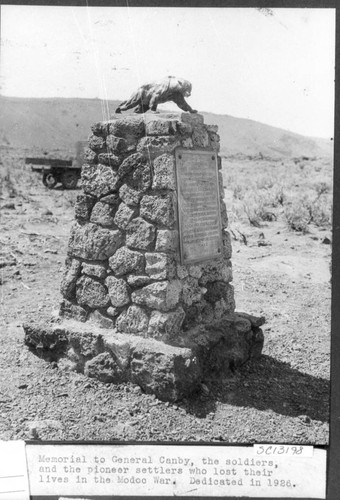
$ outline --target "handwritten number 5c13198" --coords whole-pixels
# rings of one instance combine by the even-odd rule
[[[257,455],[285,455],[283,454],[292,455],[301,455],[303,450],[303,446],[277,446],[267,445],[269,446],[263,445],[261,445],[257,447]]]

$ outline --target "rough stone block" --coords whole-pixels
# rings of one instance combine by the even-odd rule
[[[88,146],[94,151],[98,153],[100,152],[104,152],[106,148],[105,141],[104,137],[93,135],[89,137],[88,142]]]
[[[257,356],[262,348],[261,341],[263,337],[260,329],[261,334],[257,336],[256,332],[251,330],[244,333],[245,323],[242,328],[237,328],[235,318],[231,314],[207,329],[201,326],[191,330],[187,334],[187,340],[195,344],[198,349],[197,353],[200,358],[205,358],[205,363],[204,371],[209,373],[224,374],[230,374],[232,369],[238,367],[250,359],[253,355]]]
[[[25,324],[24,322],[23,326],[25,333],[25,344],[31,348],[35,348],[40,355],[45,353],[49,359],[53,359],[57,355],[64,355],[68,348],[68,337],[66,331],[63,331],[59,328],[57,332],[50,322],[39,323],[37,322],[32,322]]]
[[[76,283],[80,276],[81,270],[81,263],[76,259],[71,259],[70,263],[66,267],[62,280],[60,289],[61,293],[64,297],[68,299],[72,299],[74,295],[75,291]]]
[[[208,133],[204,126],[200,127],[195,127],[193,131],[192,136],[193,146],[199,148],[206,148],[210,147],[210,143]]]
[[[122,201],[128,205],[133,206],[137,206],[143,194],[143,193],[134,189],[133,189],[126,184],[123,184],[119,191],[119,195]]]
[[[115,308],[117,307],[109,306],[111,307],[108,307],[107,311],[106,311],[109,316],[114,318],[118,316],[120,312],[119,308]]]
[[[216,302],[215,301],[214,308],[214,316],[216,320],[218,320],[224,317],[229,314],[233,313],[235,309],[235,303],[233,291],[233,287],[231,285],[227,285],[230,287],[226,290],[225,296]]]
[[[154,160],[153,166],[154,174],[152,188],[155,189],[167,189],[175,191],[176,189],[175,161],[173,155],[165,154],[158,157]]]
[[[77,222],[72,226],[68,249],[69,254],[73,256],[89,260],[105,260],[112,256],[121,245],[123,241],[122,234],[119,230],[112,230],[100,227],[95,224],[88,223],[81,227]]]
[[[177,130],[181,135],[186,136],[191,135],[193,130],[192,124],[179,121],[178,123],[177,121]]]
[[[181,146],[184,148],[188,149],[192,149],[194,146],[193,141],[191,137],[186,137],[188,138],[183,138],[181,141]]]
[[[206,300],[211,303],[215,303],[221,299],[225,299],[228,304],[232,289],[231,285],[221,281],[214,281],[206,283],[207,292],[205,295]]]
[[[107,273],[106,268],[103,264],[96,264],[82,262],[82,273],[87,275],[96,277],[100,279],[104,279],[105,278]]]
[[[176,132],[176,120],[166,119],[161,117],[146,115],[146,136],[161,136],[174,135]]]
[[[226,230],[225,229],[222,233],[222,254],[224,259],[230,259],[232,255],[232,251],[231,238],[230,233]]]
[[[129,174],[130,174],[135,167],[142,163],[143,165],[145,162],[145,160],[142,155],[138,153],[135,153],[128,156],[123,161],[120,166],[118,170],[118,174],[121,179],[123,179]]]
[[[190,265],[188,268],[189,275],[194,278],[199,278],[202,276],[203,270],[202,272],[202,267],[198,265]]]
[[[231,369],[241,365],[250,358],[260,356],[263,345],[263,335],[261,329],[253,326],[252,322],[259,324],[259,318],[248,319],[237,314],[229,314],[216,323],[205,326],[201,324],[185,332],[179,332],[180,347],[150,338],[142,338],[137,334],[119,333],[111,329],[98,329],[90,323],[80,324],[73,320],[55,324],[48,323],[24,325],[25,343],[32,349],[36,349],[40,356],[58,362],[59,367],[65,366],[65,362],[69,362],[68,368],[83,372],[100,380],[116,382],[129,380],[141,386],[146,392],[155,394],[158,398],[168,401],[175,401],[188,395],[195,390],[204,377],[231,373]],[[159,319],[158,325],[167,325],[172,313],[177,311],[171,311],[163,323],[156,312],[152,313],[154,320]]]
[[[145,272],[151,279],[156,280],[173,279],[176,274],[176,263],[172,257],[165,253],[145,253]]]
[[[131,248],[146,250],[152,249],[155,239],[156,231],[155,227],[151,223],[146,222],[143,218],[139,217],[132,220],[128,225],[126,229],[126,245]]]
[[[236,319],[242,318],[246,319],[250,322],[252,327],[257,328],[261,327],[265,322],[265,317],[262,317],[264,316],[258,317],[244,312],[237,311],[235,314]]]
[[[179,238],[177,230],[172,230],[164,229],[166,230],[159,229],[157,232],[157,236],[156,241],[155,250],[159,252],[179,252]]]
[[[110,205],[116,209],[117,209],[120,202],[119,196],[118,193],[114,193],[116,194],[110,194],[105,196],[100,199],[100,202],[103,203]]]
[[[81,184],[83,189],[85,193],[98,197],[104,196],[113,192],[118,191],[121,184],[120,180],[116,172],[109,166],[100,164],[96,165],[89,165],[85,164],[82,168],[81,179]]]
[[[221,171],[218,171],[218,181],[219,195],[223,201],[224,198],[224,185],[223,176]]]
[[[106,138],[106,145],[108,152],[115,154],[120,154],[127,150],[128,149],[128,145],[126,141],[122,138],[117,137],[111,134],[109,134]]]
[[[109,264],[112,270],[116,276],[121,276],[128,273],[140,273],[144,271],[144,255],[139,252],[130,250],[130,249],[124,246],[117,250],[117,251],[109,260]]]
[[[149,339],[143,339],[135,345],[133,352],[130,368],[131,380],[139,385],[148,393],[154,393],[159,399],[169,401],[175,401],[182,398],[186,394],[193,391],[198,385],[201,374],[201,369],[197,358],[194,354],[191,349],[170,346],[164,343]]]
[[[125,335],[108,332],[104,332],[102,336],[103,340],[104,348],[109,350],[112,354],[116,362],[121,369],[125,370],[129,368],[132,351],[132,345],[129,341]]]
[[[210,145],[214,151],[219,152],[220,150],[220,137],[217,133],[217,129],[216,131],[210,128],[214,126],[206,126],[208,133],[210,144]]]
[[[232,273],[231,264],[229,260],[228,261],[224,260],[213,261],[205,264],[202,268],[202,275],[199,280],[199,283],[204,286],[209,282],[222,281],[228,282],[232,280]]]
[[[217,125],[213,125],[207,124],[209,125],[205,125],[205,127],[207,131],[209,134],[212,133],[218,133],[218,127]]]
[[[71,302],[67,300],[62,300],[60,304],[59,315],[59,316],[67,319],[68,318],[77,320],[81,322],[85,322],[87,319],[88,315],[88,311],[82,307]]]
[[[105,316],[97,310],[90,313],[88,319],[89,322],[99,326],[99,327],[109,329],[114,327],[114,322],[109,318]]]
[[[105,281],[106,286],[107,286],[110,299],[111,303],[114,307],[122,307],[130,303],[130,297],[129,288],[126,282],[122,279],[118,279],[113,276],[108,276]]]
[[[197,279],[189,276],[182,281],[183,290],[182,293],[182,297],[183,303],[187,306],[191,306],[192,304],[201,300],[206,291],[206,289],[200,286]]]
[[[171,281],[166,281],[153,283],[133,292],[131,296],[132,302],[165,312],[176,307],[179,301],[182,288],[180,281],[176,280]]]
[[[185,311],[180,307],[174,311],[169,312],[165,313],[158,311],[152,311],[150,318],[148,331],[148,335],[155,338],[164,336],[169,337],[173,337],[177,336],[180,331],[185,317]]]
[[[139,139],[145,135],[145,125],[143,117],[132,117],[130,116],[119,119],[110,122],[109,127],[109,133],[117,137],[120,137],[126,140],[126,142],[129,148],[134,147]]]
[[[220,145],[220,137],[219,135],[214,133],[215,132],[211,132],[210,134],[209,132],[209,137],[210,145],[214,151],[216,151],[217,154],[219,152],[221,148]]]
[[[114,219],[116,212],[116,206],[105,203],[98,201],[94,206],[92,210],[90,221],[105,227],[114,227],[115,223]]]
[[[85,363],[84,372],[85,375],[92,378],[95,378],[105,383],[116,382],[120,382],[123,380],[122,371],[115,362],[112,357],[108,352],[103,352],[105,353],[101,353],[94,358],[90,360]]]
[[[99,282],[88,276],[82,275],[80,279],[77,281],[76,290],[76,295],[78,304],[82,306],[87,306],[91,308],[103,308],[109,305],[109,299],[108,292],[105,286]]]
[[[97,153],[91,149],[90,148],[86,148],[84,151],[83,162],[87,164],[93,165],[97,163],[98,158],[97,157]]]
[[[187,267],[188,266],[184,266],[178,263],[177,266],[177,275],[179,279],[183,279],[186,278],[189,274]]]
[[[135,210],[131,208],[123,202],[122,201],[115,215],[114,220],[115,224],[122,230],[126,229],[127,226],[134,216],[136,212]]]
[[[64,357],[61,357],[58,361],[58,369],[62,371],[71,371],[82,372],[83,370],[84,360],[81,355],[79,355],[72,347],[67,350],[67,351]]]
[[[118,318],[116,322],[117,331],[145,336],[146,336],[148,328],[149,320],[148,316],[144,310],[140,307],[135,305],[131,305],[127,310],[122,312]]]
[[[158,156],[165,153],[170,153],[174,151],[177,146],[178,148],[181,144],[180,141],[177,137],[173,136],[148,136],[141,139],[140,140],[137,145],[137,152],[143,154],[147,157],[153,159]]]
[[[227,283],[231,282],[233,279],[232,267],[231,262],[230,260],[226,261],[225,261],[221,269],[221,280]]]
[[[91,213],[93,207],[96,201],[97,200],[93,197],[85,194],[78,194],[75,206],[75,216],[77,220],[81,221],[85,221],[89,220]]]
[[[224,229],[228,227],[228,218],[226,206],[224,201],[220,201],[221,215],[221,220],[222,228]]]
[[[121,159],[116,155],[112,153],[100,153],[98,156],[98,160],[100,164],[107,165],[114,168],[118,168],[121,162]]]
[[[74,350],[82,356],[87,357],[94,357],[103,352],[103,341],[101,335],[95,332],[92,327],[85,329],[85,324],[83,329],[75,330],[75,332],[72,328],[68,336],[70,341],[70,345],[74,348]],[[60,331],[65,335],[65,327],[61,325]],[[57,333],[60,329],[56,326],[55,330]],[[66,330],[67,333],[67,327]]]
[[[186,112],[181,114],[180,118],[183,123],[188,123],[192,125],[193,129],[197,126],[203,125],[204,121],[204,118],[202,114],[196,113],[193,114],[191,113]]]
[[[143,275],[128,275],[127,280],[128,284],[132,286],[133,287],[145,286],[145,285],[150,283],[151,282],[151,278],[149,276]]]
[[[143,158],[143,161],[139,161],[134,167],[130,173],[124,178],[125,183],[131,188],[139,192],[145,192],[151,187],[152,179],[151,167],[148,159]]]
[[[175,213],[174,202],[173,198],[171,194],[166,194],[161,196],[153,195],[146,195],[141,199],[140,206],[140,215],[146,219],[165,227],[169,229],[172,229],[175,223]]]
[[[109,133],[108,132],[109,123],[104,121],[100,121],[102,122],[97,122],[92,125],[91,124],[91,129],[94,135],[102,136],[107,137],[105,136]]]
[[[243,317],[240,316],[235,318],[234,325],[238,333],[245,334],[251,331],[251,324],[249,320]]]

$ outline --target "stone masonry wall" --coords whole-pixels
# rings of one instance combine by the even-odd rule
[[[212,156],[217,155],[219,148],[218,127],[205,125],[200,114],[178,113],[153,115],[125,116],[93,125],[82,169],[82,192],[78,196],[75,208],[75,222],[71,230],[65,271],[61,285],[62,299],[59,316],[24,325],[26,344],[39,355],[57,363],[60,369],[75,370],[105,382],[116,383],[129,380],[164,400],[175,401],[195,391],[206,377],[225,375],[249,359],[260,355],[263,344],[262,326],[264,319],[235,311],[231,266],[231,248],[221,173],[219,169],[219,190],[223,238],[221,256],[195,265],[181,265],[180,259],[175,153],[176,147],[212,151]]]
[[[200,114],[178,113],[170,114],[126,116],[93,125],[82,171],[82,194],[78,195],[75,210],[75,222],[71,230],[66,268],[61,287],[63,299],[60,311],[61,316],[96,323],[105,328],[113,328],[118,332],[153,338],[173,343],[189,329],[200,324],[212,324],[235,310],[232,281],[230,236],[226,230],[228,223],[221,170],[219,170],[219,190],[223,235],[223,249],[221,257],[195,265],[180,264],[175,165],[175,148],[180,147],[219,152],[219,139],[216,126],[205,125]],[[222,163],[218,157],[219,169]]]

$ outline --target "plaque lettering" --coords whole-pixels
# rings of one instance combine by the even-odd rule
[[[212,151],[195,151],[184,149],[176,149],[176,171],[178,191],[178,211],[181,257],[182,264],[198,262],[217,257],[221,255],[222,236],[220,208],[219,203],[218,172],[216,154]]]

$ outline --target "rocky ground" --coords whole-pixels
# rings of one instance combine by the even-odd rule
[[[132,384],[107,385],[79,374],[66,372],[39,358],[24,345],[23,321],[42,318],[58,308],[60,297],[59,290],[75,199],[79,190],[64,191],[60,188],[49,190],[44,187],[38,174],[29,172],[22,159],[23,152],[3,151],[1,169],[3,185],[0,202],[1,282],[0,421],[0,439],[85,440],[220,441],[231,443],[274,442],[326,444],[328,439],[329,365],[330,341],[330,232],[320,227],[311,227],[309,233],[293,232],[280,217],[257,228],[241,221],[232,222],[233,270],[237,310],[266,316],[264,328],[265,344],[262,359],[250,362],[227,379],[203,381],[199,391],[186,400],[174,404],[161,402]]]

